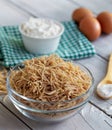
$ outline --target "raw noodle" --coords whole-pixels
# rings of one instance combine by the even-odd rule
[[[6,94],[7,92],[6,88],[6,84],[7,70],[4,68],[3,67],[0,71],[0,94]]]
[[[24,62],[25,66],[24,68],[20,68],[18,71],[12,70],[10,79],[10,83],[14,90],[20,94],[29,98],[45,102],[58,102],[68,100],[70,100],[83,94],[90,88],[91,84],[91,77],[84,71],[78,66],[73,64],[72,62],[65,61],[56,55],[52,55],[48,56],[44,56],[39,58],[34,58],[30,60],[27,60]]]

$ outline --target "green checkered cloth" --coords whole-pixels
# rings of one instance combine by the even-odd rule
[[[54,52],[57,54],[61,57],[63,58],[70,59],[80,59],[89,57],[95,55],[96,52],[95,51],[94,47],[91,43],[79,30],[76,24],[72,21],[67,21],[69,22],[63,22],[65,29],[64,33],[61,38],[60,43],[57,50]],[[0,63],[6,67],[11,67],[27,59],[30,59],[34,57],[38,57],[38,55],[35,55],[30,53],[25,50],[20,32],[19,31],[18,26],[3,26],[5,27],[0,27]]]

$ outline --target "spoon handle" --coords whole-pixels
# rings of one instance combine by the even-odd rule
[[[111,53],[109,60],[108,68],[106,78],[111,81],[112,81],[112,55]]]

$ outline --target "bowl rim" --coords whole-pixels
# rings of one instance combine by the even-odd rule
[[[76,97],[69,100],[60,101],[58,102],[56,101],[48,102],[37,100],[32,99],[22,95],[16,92],[11,86],[9,80],[11,72],[11,71],[16,69],[16,68],[21,66],[22,65],[23,66],[24,65],[23,62],[18,64],[11,69],[8,73],[6,81],[7,83],[6,84],[8,92],[8,93],[12,92],[13,93],[17,96],[25,100],[30,101],[34,103],[50,104],[55,103],[62,103],[60,102],[65,103],[77,100],[81,98],[93,90],[94,82],[94,78],[92,74],[89,69],[80,63],[74,63],[74,61],[72,60],[68,60],[66,61],[70,61],[75,65],[80,66],[83,71],[84,68],[84,70],[91,78],[91,84],[88,90],[84,93],[79,96]]]
[[[59,25],[61,29],[59,33],[57,35],[43,38],[41,37],[36,37],[30,36],[25,33],[22,28],[22,25],[26,23],[27,22],[23,22],[20,26],[19,24],[19,30],[22,35],[28,38],[36,39],[43,40],[45,40],[43,39],[47,40],[59,37],[60,36],[63,34],[65,29],[64,30],[64,25],[60,22],[56,20],[48,18],[46,18],[38,17],[46,20],[52,21],[58,25]],[[38,18],[37,17],[37,19],[38,19]]]

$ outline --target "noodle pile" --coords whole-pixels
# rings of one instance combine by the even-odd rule
[[[0,94],[6,94],[7,92],[6,88],[6,84],[7,70],[4,68],[3,67],[0,71]]]
[[[10,83],[14,90],[20,94],[29,98],[46,102],[50,102],[54,101],[58,102],[68,100],[70,100],[85,93],[90,87],[91,85],[91,77],[78,66],[77,66],[70,62],[65,61],[56,55],[52,55],[48,56],[44,56],[39,58],[30,59],[32,60],[27,60],[24,62],[25,66],[24,68],[19,68],[19,70],[12,70],[10,79]]]

